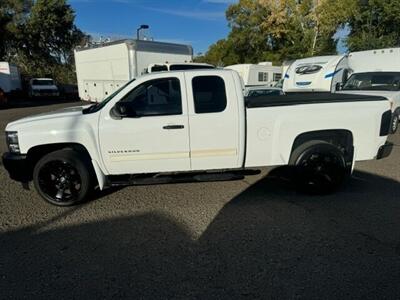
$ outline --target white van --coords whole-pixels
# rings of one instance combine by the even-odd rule
[[[29,85],[29,95],[31,98],[36,97],[59,97],[60,93],[58,88],[56,84],[52,78],[34,78],[30,80]]]
[[[347,55],[336,55],[332,56],[321,56],[295,60],[286,71],[283,86],[283,90],[285,93],[296,92],[334,92],[340,84],[346,81],[348,76],[351,71],[348,64],[348,59]]]
[[[350,53],[348,57],[348,63],[353,72],[350,77],[341,89],[340,93],[383,96],[389,99],[392,104],[393,117],[392,124],[392,132],[397,131],[400,115],[400,48],[390,48],[386,49],[373,50]]]
[[[243,80],[245,86],[275,86],[282,78],[282,66],[273,66],[271,62],[262,62],[258,64],[238,64],[225,67],[225,69],[228,69],[237,71]]]

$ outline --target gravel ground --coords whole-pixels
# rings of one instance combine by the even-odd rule
[[[288,299],[400,299],[400,149],[398,145],[389,159],[358,164],[354,177],[337,194],[326,196],[307,196],[296,193],[290,185],[276,178],[276,172],[266,169],[259,176],[249,177],[241,181],[132,187],[101,192],[94,201],[72,208],[59,208],[51,206],[42,201],[33,190],[23,190],[21,185],[8,179],[5,169],[0,168],[0,298],[50,298],[113,298],[152,299],[255,299],[259,298]],[[8,122],[29,115],[77,104],[71,103],[44,105],[50,103],[36,103],[30,107],[13,108],[0,111],[0,128],[4,128]],[[6,151],[3,130],[0,134],[0,152]],[[400,146],[400,134],[390,138]]]

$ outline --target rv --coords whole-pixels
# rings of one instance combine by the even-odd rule
[[[282,76],[282,67],[278,66],[273,66],[271,62],[264,62],[257,64],[238,64],[225,67],[225,69],[229,69],[232,70],[237,71],[243,80],[245,86],[273,86],[281,80]]]
[[[400,48],[383,49],[357,52],[350,53],[348,57],[348,63],[353,73],[344,85],[341,86],[341,93],[351,94],[355,94],[384,96],[390,100],[392,104],[393,117],[392,122],[392,132],[396,132],[398,127],[400,114]]]
[[[82,48],[78,48],[74,50],[79,96],[82,100],[95,102],[99,102],[119,89],[131,80],[148,72],[148,66],[152,64],[164,64],[169,62],[180,63],[191,62],[193,57],[193,50],[191,46],[187,45],[176,44],[142,40],[125,39],[118,41],[100,44]]]
[[[338,86],[346,81],[350,71],[348,63],[348,59],[347,55],[336,55],[332,56],[323,56],[306,58],[294,61],[286,71],[283,86],[284,93],[303,92],[335,92]]]
[[[22,90],[21,80],[19,71],[17,66],[11,64],[7,62],[0,62],[0,104],[5,104],[10,96],[15,93]]]

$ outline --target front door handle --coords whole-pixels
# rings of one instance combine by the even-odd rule
[[[184,125],[166,125],[168,126],[164,126],[163,129],[168,130],[173,130],[184,129]]]

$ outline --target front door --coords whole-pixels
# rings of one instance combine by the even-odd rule
[[[166,73],[163,78],[156,79],[145,82],[135,87],[120,101],[128,104],[130,115],[120,120],[113,119],[108,111],[103,111],[100,121],[100,146],[105,165],[110,174],[131,174],[190,170],[189,132],[185,84],[183,75],[175,75],[170,78]]]

